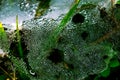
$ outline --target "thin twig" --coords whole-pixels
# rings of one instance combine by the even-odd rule
[[[0,69],[7,75],[12,79],[12,77],[7,73],[9,72],[5,71],[0,65]]]
[[[95,45],[107,39],[112,35],[118,31],[120,30],[120,27],[116,26],[118,27],[112,28],[114,29],[110,32],[106,33],[106,34],[95,41],[89,44],[91,45]]]
[[[16,80],[16,72],[14,67],[13,66],[12,64],[11,67],[13,71],[13,78],[11,79]]]
[[[115,33],[120,30],[120,26],[118,25],[120,25],[115,18],[112,11],[111,10],[112,14],[111,15],[107,15],[107,18],[111,20],[112,20],[113,23],[115,23],[116,27],[113,28],[112,31],[107,33],[95,41],[89,44],[91,45],[95,45],[107,39],[113,35]],[[111,3],[113,4],[113,2],[112,1],[114,1],[114,0],[111,0]]]

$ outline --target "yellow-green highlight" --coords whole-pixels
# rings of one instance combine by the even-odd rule
[[[19,31],[18,22],[18,14],[16,17],[16,27],[17,37],[18,47],[20,58],[23,58],[23,52],[21,43],[21,39]]]
[[[8,41],[6,32],[4,30],[2,23],[0,21],[0,38],[3,42],[3,44],[8,44]],[[7,49],[8,47],[8,45],[3,46]]]
[[[4,33],[4,29],[2,23],[0,21],[0,32],[3,33]]]
[[[4,30],[2,23],[0,21],[0,36],[4,38],[6,40],[7,40],[7,36],[5,31]]]

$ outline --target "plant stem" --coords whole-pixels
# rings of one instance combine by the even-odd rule
[[[7,75],[12,79],[12,75],[11,77],[7,71],[5,71],[0,65],[0,69]]]
[[[18,26],[18,14],[16,17],[16,29],[17,35],[18,47],[20,58],[23,58],[23,52],[21,43],[21,39]]]
[[[71,8],[62,20],[58,26],[59,27],[55,27],[57,28],[52,32],[47,41],[46,47],[47,46],[48,48],[54,47],[56,45],[57,41],[58,38],[60,34],[63,30],[70,19],[77,7],[80,1],[81,0],[75,0]],[[48,46],[49,44],[49,47]]]

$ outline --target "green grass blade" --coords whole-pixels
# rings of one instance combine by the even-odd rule
[[[49,44],[49,48],[52,47],[54,47],[57,41],[57,39],[62,31],[65,27],[68,22],[76,9],[80,1],[81,0],[75,0],[75,1],[72,6],[71,8],[62,20],[58,26],[57,28],[56,26],[56,28],[50,36],[47,41],[46,47],[47,45],[47,48]]]
[[[61,32],[65,27],[65,26],[70,19],[77,7],[79,2],[81,1],[79,0],[78,1],[74,3],[72,7],[69,11],[65,16],[62,21],[61,21],[59,26],[57,28],[53,33],[54,36],[57,37],[58,37]]]
[[[23,58],[23,52],[21,43],[21,39],[19,31],[18,22],[18,14],[16,17],[16,27],[17,37],[18,47],[20,58]]]

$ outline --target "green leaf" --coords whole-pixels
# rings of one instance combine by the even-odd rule
[[[113,59],[111,60],[109,65],[111,66],[109,67],[114,67],[112,68],[117,67],[120,65],[120,61],[119,63],[118,59]]]
[[[107,69],[102,72],[101,71],[101,76],[104,77],[108,77],[110,73],[110,68],[107,68]]]
[[[120,0],[117,0],[116,4],[120,4]]]

